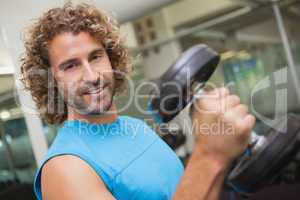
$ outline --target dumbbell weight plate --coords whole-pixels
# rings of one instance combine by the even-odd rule
[[[183,53],[181,57],[159,78],[155,82],[157,88],[151,92],[152,97],[149,103],[149,110],[154,117],[158,123],[164,122],[168,122],[174,118],[192,99],[192,95],[190,94],[190,90],[194,82],[205,83],[211,76],[215,70],[219,62],[220,58],[218,54],[207,46],[202,44],[194,46]]]
[[[236,191],[241,194],[246,196],[258,190],[271,183],[271,182],[294,156],[297,152],[299,148],[299,142],[297,139],[300,133],[300,117],[293,114],[289,114],[285,117],[274,127],[270,129],[270,131],[266,137],[265,143],[262,146],[255,154],[245,159],[242,158],[241,160],[233,169],[229,174],[227,178],[227,184]]]

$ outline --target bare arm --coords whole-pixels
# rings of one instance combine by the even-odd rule
[[[217,161],[213,158],[205,157],[200,150],[195,150],[190,160],[185,173],[181,181],[175,196],[174,200],[214,200],[218,199],[219,193],[222,187],[224,178],[226,173],[226,165]]]
[[[228,168],[233,160],[243,152],[246,148],[249,140],[250,132],[255,123],[255,118],[249,114],[246,106],[241,104],[239,98],[233,95],[230,95],[228,90],[224,88],[220,88],[207,93],[207,97],[198,100],[195,104],[197,107],[193,113],[193,132],[198,135],[198,142],[188,164],[184,175],[179,185],[174,197],[174,200],[218,200]]]
[[[115,200],[111,193],[110,193],[101,179],[93,170],[89,165],[80,159],[74,156],[68,155],[65,156],[61,156],[54,158],[47,162],[42,171],[42,195],[44,200],[87,200],[85,199],[94,200]]]

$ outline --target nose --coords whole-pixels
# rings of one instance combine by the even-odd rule
[[[93,84],[93,83],[97,83],[99,80],[99,75],[93,68],[88,61],[84,61],[83,64],[83,69],[84,71],[83,76],[83,80],[86,82]]]

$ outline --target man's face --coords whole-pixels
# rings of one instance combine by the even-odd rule
[[[67,31],[54,37],[49,46],[49,55],[52,73],[58,85],[59,91],[63,97],[68,106],[81,114],[96,115],[102,114],[109,110],[112,104],[114,93],[114,83],[113,70],[108,56],[102,44],[98,42],[89,34],[85,32],[81,32],[76,35]]]

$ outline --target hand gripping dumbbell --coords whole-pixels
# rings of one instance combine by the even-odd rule
[[[277,126],[273,127],[266,133],[259,135],[253,131],[249,142],[249,146],[243,155],[235,161],[226,179],[226,184],[235,191],[243,195],[247,195],[256,191],[266,185],[272,183],[272,181],[294,156],[299,149],[300,117],[291,113],[278,120]],[[155,87],[151,92],[151,97],[148,106],[149,111],[157,123],[168,123],[173,119],[187,106],[192,103],[197,98],[201,97],[202,91],[201,89],[213,74],[220,60],[220,56],[213,50],[205,45],[201,44],[192,47],[182,54],[168,70],[164,74],[154,81]]]

